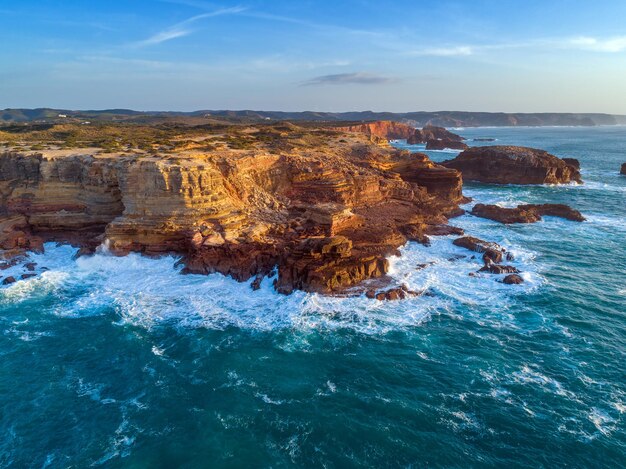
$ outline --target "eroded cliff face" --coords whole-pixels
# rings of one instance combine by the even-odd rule
[[[375,121],[360,124],[356,124],[348,126],[337,127],[336,130],[347,132],[359,132],[369,136],[372,136],[387,140],[396,139],[411,139],[416,133],[416,129],[409,125],[398,122],[390,121]]]
[[[328,293],[339,292],[364,280],[385,275],[389,266],[386,258],[409,239],[427,240],[426,232],[458,212],[458,203],[462,200],[460,172],[434,164],[425,156],[372,145],[365,137],[352,137],[348,142],[336,136],[325,149],[303,148],[286,151],[235,150],[211,152],[182,152],[173,157],[143,155],[93,154],[83,149],[28,154],[8,151],[0,155],[0,247],[11,253],[26,249],[40,249],[44,240],[70,241],[87,252],[104,242],[113,253],[122,255],[133,250],[151,255],[174,252],[182,255],[186,272],[203,273],[220,272],[240,280],[264,276],[278,265],[277,289],[285,294],[295,289]]]

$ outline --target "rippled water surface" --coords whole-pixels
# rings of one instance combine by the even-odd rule
[[[471,253],[451,244],[453,237],[434,238],[430,248],[410,243],[392,263],[394,276],[414,288],[427,288],[433,295],[396,302],[378,302],[361,298],[337,299],[297,293],[287,297],[275,294],[267,278],[258,292],[221,276],[177,276],[173,258],[153,260],[133,255],[121,259],[101,255],[73,260],[73,248],[49,244],[45,254],[32,257],[47,272],[0,289],[0,467],[270,467],[301,466],[324,467],[626,467],[626,178],[617,174],[626,157],[626,128],[600,128],[564,128],[462,129],[464,136],[497,138],[493,144],[523,144],[581,160],[584,184],[559,187],[467,185],[464,192],[478,202],[510,204],[560,201],[580,210],[589,220],[582,224],[549,217],[536,224],[508,226],[466,215],[451,221],[473,235],[492,240],[512,250],[526,283],[520,286],[503,286],[495,275],[468,276],[481,266]],[[455,156],[453,152],[428,152],[436,162]],[[18,265],[0,276],[23,273]]]

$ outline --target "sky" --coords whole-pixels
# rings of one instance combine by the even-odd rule
[[[129,108],[139,110],[172,110],[225,109],[343,111],[366,110],[403,112],[447,110],[514,112],[602,112],[626,115],[626,1],[522,0],[518,1],[374,0],[235,0],[231,1],[187,0],[0,0],[0,107],[51,107],[69,109]]]

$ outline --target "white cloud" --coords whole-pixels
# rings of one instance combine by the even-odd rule
[[[159,44],[173,39],[189,35],[194,31],[188,27],[199,20],[218,16],[236,14],[241,13],[247,9],[244,7],[232,7],[230,8],[225,8],[193,16],[166,29],[155,34],[150,37],[135,44],[135,45],[140,47]]]
[[[626,36],[620,36],[602,39],[585,36],[581,36],[569,40],[566,44],[572,47],[584,50],[611,53],[618,53],[626,50]]]
[[[460,45],[462,46],[444,47],[439,47],[427,48],[418,50],[411,52],[411,55],[438,56],[442,57],[465,56],[473,55],[475,51],[475,47],[466,45]]]

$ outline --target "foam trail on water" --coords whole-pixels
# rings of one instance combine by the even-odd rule
[[[177,258],[168,256],[157,259],[147,258],[135,253],[122,257],[109,256],[106,251],[74,259],[76,248],[48,243],[44,254],[31,254],[30,261],[48,269],[37,276],[0,289],[0,304],[14,304],[44,297],[59,298],[50,312],[59,317],[78,317],[102,314],[115,310],[119,323],[149,328],[165,324],[181,327],[222,329],[230,327],[270,330],[279,328],[322,329],[348,328],[364,333],[380,333],[419,326],[431,316],[447,310],[451,302],[477,303],[484,301],[502,301],[501,297],[515,292],[532,290],[540,281],[540,277],[530,271],[523,273],[528,284],[516,290],[496,282],[497,276],[490,275],[468,276],[469,272],[476,271],[481,265],[479,260],[471,259],[472,253],[452,245],[452,237],[434,238],[431,248],[410,242],[401,249],[402,257],[391,259],[393,279],[416,290],[426,290],[434,294],[393,302],[379,302],[361,296],[345,298],[295,292],[288,296],[274,292],[273,279],[265,278],[258,291],[251,291],[250,282],[241,283],[219,274],[206,275],[181,275],[175,265]],[[428,267],[417,270],[417,265],[429,262]]]

